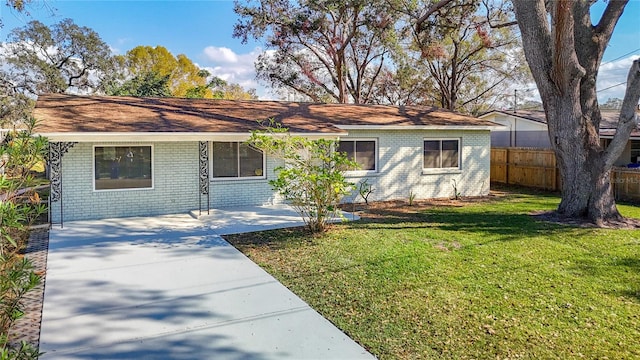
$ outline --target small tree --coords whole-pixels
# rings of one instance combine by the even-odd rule
[[[248,141],[250,145],[259,149],[271,156],[283,160],[285,164],[276,168],[277,178],[269,181],[272,188],[280,193],[301,216],[305,223],[312,232],[320,232],[325,231],[329,220],[340,215],[339,208],[340,201],[354,189],[355,185],[345,179],[344,171],[357,168],[357,163],[347,158],[346,154],[337,151],[337,141],[324,139],[313,140],[299,136],[294,136],[278,124],[272,122],[266,130],[254,131]]]
[[[40,276],[34,273],[31,262],[20,255],[27,242],[29,232],[28,227],[37,217],[46,211],[46,206],[39,203],[40,199],[34,187],[37,182],[32,173],[32,169],[43,162],[47,143],[45,138],[31,136],[35,121],[31,118],[27,123],[27,130],[13,133],[0,145],[0,221],[0,358],[20,359],[37,358],[38,350],[23,342],[17,349],[9,345],[8,332],[17,319],[23,316],[22,305],[23,297],[40,283]]]

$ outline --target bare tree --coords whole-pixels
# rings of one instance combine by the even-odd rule
[[[385,1],[302,0],[295,2],[283,0],[266,0],[257,4],[236,2],[235,12],[241,16],[234,30],[234,36],[246,40],[250,37],[258,39],[265,37],[269,51],[259,57],[256,64],[257,76],[275,88],[287,88],[305,96],[314,101],[346,103],[366,103],[372,101],[375,83],[381,72],[388,52],[384,39],[393,28],[393,22],[385,10]]]
[[[499,1],[462,0],[453,2],[438,1],[423,14],[425,8],[429,2],[421,2],[404,8],[410,19],[407,29],[411,36],[411,43],[405,47],[408,55],[405,59],[416,72],[421,72],[425,82],[431,83],[434,90],[430,95],[433,101],[443,108],[471,113],[476,113],[487,110],[488,105],[500,99],[514,83],[528,81],[528,73],[517,31],[511,26],[505,26],[513,23],[513,13],[506,2]]]

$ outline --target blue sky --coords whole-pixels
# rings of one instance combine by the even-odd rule
[[[244,44],[232,37],[233,27],[238,17],[233,11],[233,1],[219,0],[148,1],[94,0],[47,0],[43,2],[38,1],[29,9],[31,17],[14,13],[4,6],[0,6],[4,28],[0,30],[0,40],[4,42],[9,31],[16,27],[23,26],[33,18],[49,25],[70,17],[76,24],[89,27],[96,31],[115,53],[122,54],[138,45],[164,46],[175,55],[184,54],[200,66],[208,69],[214,74],[232,82],[236,82],[246,87],[258,88],[259,95],[264,98],[272,97],[267,90],[259,86],[254,79],[253,61],[262,50],[262,44],[255,42]],[[640,55],[640,0],[631,0],[617,26],[604,58],[604,62],[615,60],[604,64],[600,73],[599,89],[603,89],[624,81],[632,60]],[[605,101],[607,97],[622,97],[624,86],[618,86],[600,93],[600,98]],[[596,11],[601,11],[606,4],[602,1],[596,5]]]

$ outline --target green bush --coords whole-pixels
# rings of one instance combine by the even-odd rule
[[[4,346],[0,347],[0,360],[32,360],[37,359],[43,353],[39,353],[38,349],[29,344],[22,340],[18,347],[12,347]],[[0,333],[0,344],[4,344],[7,342],[6,335]]]
[[[32,263],[25,258],[16,256],[11,257],[0,256],[0,334],[7,334],[13,323],[24,315],[20,302],[24,295],[36,287],[41,282],[41,277],[34,273]]]
[[[284,160],[285,165],[276,168],[277,178],[269,182],[273,189],[279,192],[284,198],[301,216],[305,223],[312,232],[321,232],[325,230],[329,221],[341,215],[339,205],[343,197],[349,194],[355,188],[355,184],[347,181],[343,171],[357,168],[357,163],[347,158],[346,154],[337,151],[337,141],[324,139],[313,140],[299,136],[293,136],[283,127],[272,122],[266,130],[253,132],[248,142],[252,146],[259,149],[273,157]]]
[[[35,187],[38,183],[33,174],[33,169],[42,166],[47,145],[46,139],[32,136],[36,121],[31,119],[26,130],[12,133],[0,146],[0,237],[0,359],[36,359],[39,351],[23,341],[18,347],[10,346],[8,334],[13,324],[24,315],[21,302],[24,296],[41,282],[41,277],[34,273],[32,264],[21,253],[26,246],[29,235],[29,226],[48,209],[42,204]]]

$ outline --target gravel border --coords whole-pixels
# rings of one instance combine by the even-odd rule
[[[9,338],[12,344],[16,345],[24,340],[35,348],[39,347],[40,328],[41,324],[44,293],[46,278],[46,271],[49,237],[49,227],[32,229],[26,250],[25,255],[32,263],[34,267],[34,271],[42,276],[42,281],[33,290],[26,294],[22,301],[23,309],[25,315],[15,323],[9,332]]]

